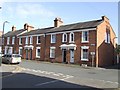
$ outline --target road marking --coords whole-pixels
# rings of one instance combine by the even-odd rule
[[[26,68],[27,69],[23,68],[22,69],[22,70],[33,71],[31,72],[36,72],[44,74],[48,74],[46,75],[50,74],[48,75],[58,76],[59,77],[60,76],[64,78],[68,77],[71,78],[75,76],[69,75],[65,75],[61,73],[50,72],[48,71],[37,70]]]
[[[34,86],[39,86],[52,83],[57,82],[59,80],[54,80],[52,81],[47,82],[43,83],[37,84]]]

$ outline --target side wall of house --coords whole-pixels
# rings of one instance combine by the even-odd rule
[[[113,31],[111,25],[110,27],[109,21],[110,20],[106,19],[103,21],[104,22],[100,24],[97,28],[97,48],[96,49],[97,53],[96,57],[97,55],[97,63],[96,61],[97,66],[104,67],[105,66],[112,65],[114,62],[114,53],[113,55],[114,51],[114,43],[113,45],[114,41],[113,42],[115,35]],[[109,27],[110,29],[110,43],[105,43],[106,34],[105,36],[106,32],[106,27]]]

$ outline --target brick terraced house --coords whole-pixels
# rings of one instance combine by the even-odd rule
[[[114,57],[114,49],[116,44],[115,43],[114,39],[116,36],[110,24],[109,20],[106,16],[102,16],[102,19],[89,21],[85,22],[76,23],[65,25],[63,25],[63,20],[62,22],[61,18],[55,18],[54,23],[54,27],[43,28],[39,29],[35,29],[27,24],[24,25],[24,29],[19,30],[15,30],[13,26],[12,31],[9,32],[4,35],[5,42],[4,45],[4,53],[20,53],[23,59],[36,60],[40,60],[53,62],[68,63],[73,63],[83,65],[81,64],[86,64],[90,66],[102,67],[106,66],[111,65],[115,62]]]

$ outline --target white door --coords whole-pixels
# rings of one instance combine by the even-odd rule
[[[74,50],[70,50],[70,63],[74,63]]]

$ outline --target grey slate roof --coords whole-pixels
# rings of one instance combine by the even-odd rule
[[[66,31],[75,30],[79,29],[77,30],[84,29],[93,28],[97,27],[100,23],[102,23],[103,20],[101,18],[100,20],[96,20],[84,22],[75,23],[73,24],[63,25],[59,27],[51,27],[45,28],[41,29],[43,28],[39,29],[33,30],[29,32],[27,32],[19,36],[24,36],[38,34],[50,33],[55,32],[59,32]]]
[[[77,30],[84,29],[93,28],[97,27],[100,23],[102,23],[103,20],[101,18],[100,20],[96,20],[84,22],[75,23],[73,24],[63,25],[59,27],[51,27],[38,29],[32,30],[28,32],[24,33],[18,36],[24,36],[38,34],[50,33],[55,32],[60,32],[64,31]],[[13,32],[11,31],[3,35],[5,36],[5,37],[18,35],[19,34],[23,32],[24,31],[26,30],[22,29],[21,30],[17,30]]]
[[[11,31],[10,31],[5,34],[4,33],[4,37],[9,37],[7,36],[11,37],[9,36],[15,36],[23,32],[24,31],[26,30],[24,29],[19,29],[21,30]]]
[[[102,24],[102,18],[101,20],[97,20],[85,22],[75,23],[73,24],[63,25],[59,27],[56,27],[51,30],[47,31],[46,33],[54,32],[67,31],[71,30],[75,30],[80,29],[78,30],[83,29],[93,28],[97,27],[101,22]]]

